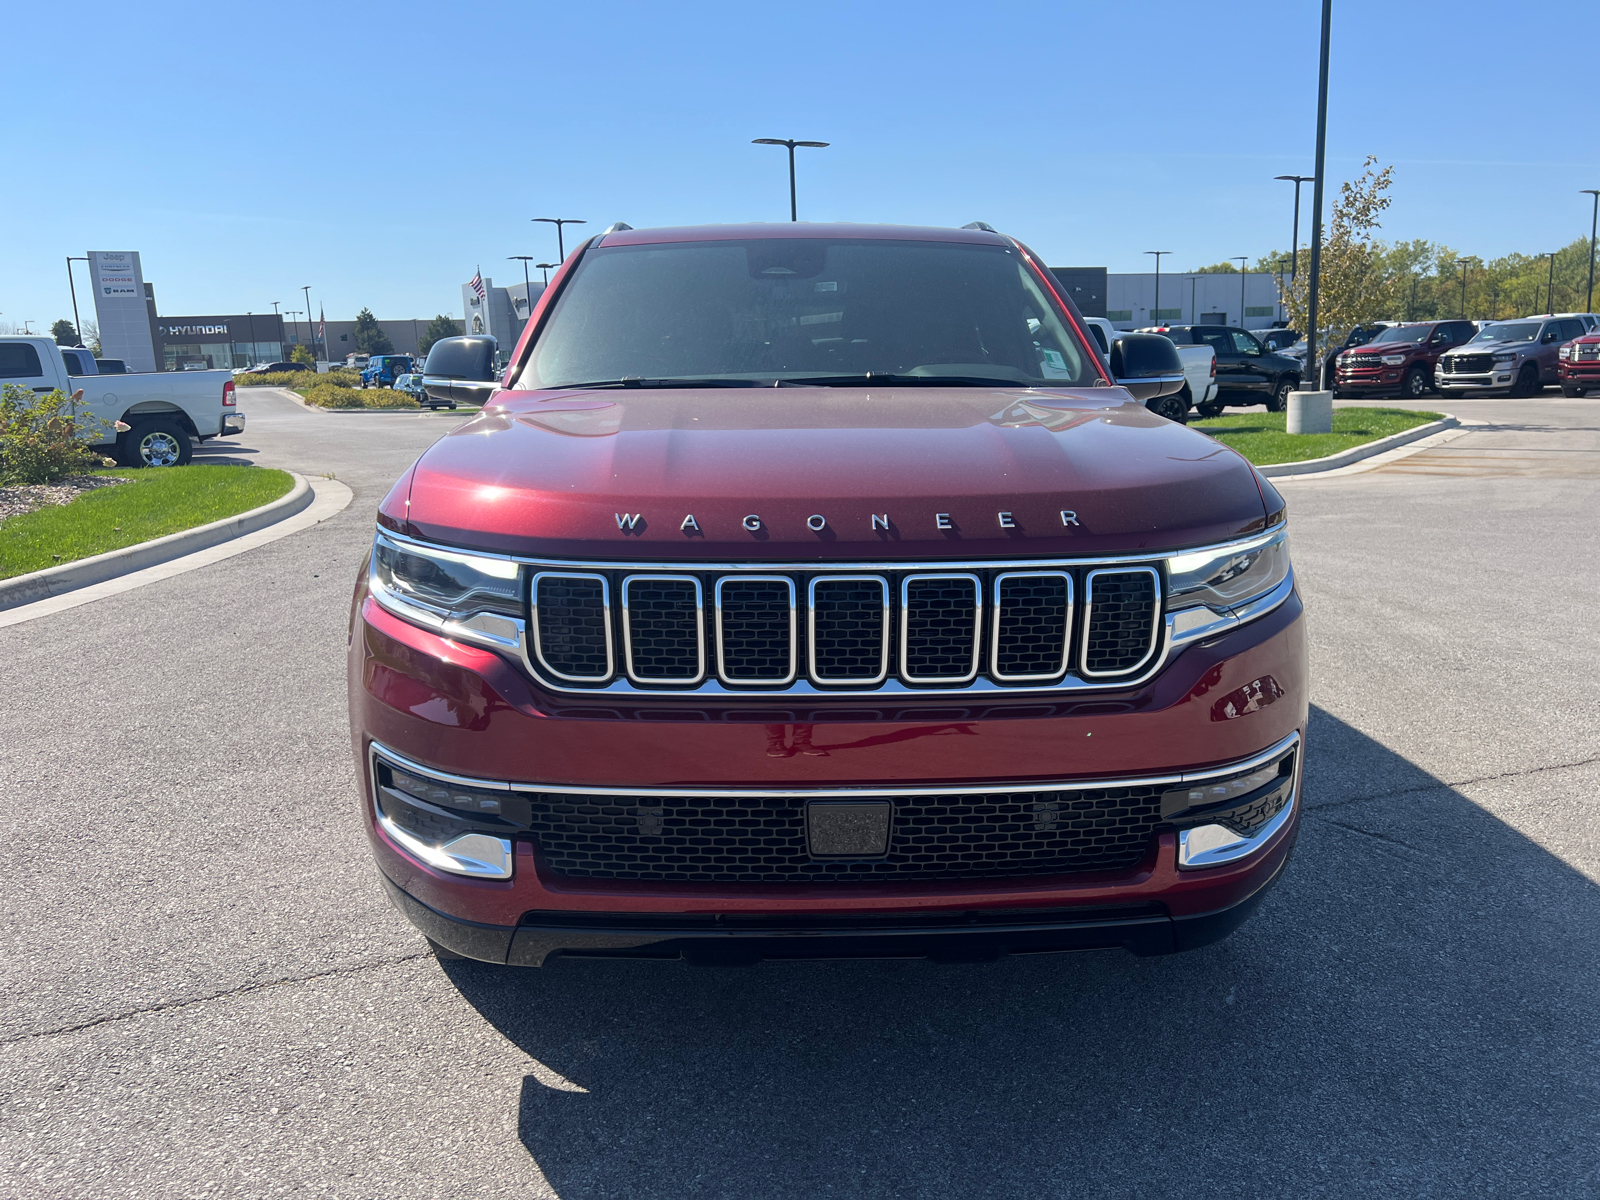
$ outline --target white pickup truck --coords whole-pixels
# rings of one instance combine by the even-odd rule
[[[0,384],[15,385],[39,394],[59,389],[69,394],[81,388],[87,412],[100,423],[94,442],[126,467],[182,465],[190,461],[194,443],[244,431],[245,417],[237,410],[234,380],[228,370],[100,375],[88,350],[60,348],[48,337],[0,336]]]
[[[1159,397],[1148,402],[1147,407],[1170,420],[1186,424],[1191,407],[1198,407],[1214,399],[1217,391],[1215,349],[1208,345],[1178,345],[1177,349],[1183,366],[1186,380],[1184,388],[1174,395]],[[1125,332],[1116,330],[1107,319],[1095,317],[1084,317],[1102,354],[1109,357],[1110,345]]]

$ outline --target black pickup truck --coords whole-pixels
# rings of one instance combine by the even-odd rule
[[[1277,412],[1286,409],[1289,393],[1299,387],[1301,367],[1295,359],[1268,350],[1254,334],[1241,328],[1218,325],[1164,326],[1151,331],[1163,334],[1179,345],[1209,345],[1215,350],[1218,391],[1214,399],[1196,408],[1202,418],[1219,415],[1225,407],[1264,404],[1269,411]]]

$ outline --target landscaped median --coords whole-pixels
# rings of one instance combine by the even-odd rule
[[[162,469],[97,470],[48,485],[23,485],[0,488],[0,512],[40,505],[0,521],[0,580],[46,570],[206,526],[266,506],[288,496],[296,486],[295,476],[280,470],[234,465],[192,465]]]
[[[420,405],[407,394],[387,388],[358,388],[360,377],[358,372],[336,369],[320,375],[307,372],[287,372],[252,375],[244,374],[236,377],[236,384],[246,387],[271,386],[293,391],[309,405],[326,409],[419,409]]]
[[[1344,457],[1343,453],[1448,420],[1444,414],[1391,408],[1341,407],[1333,409],[1331,434],[1287,434],[1285,412],[1258,412],[1242,413],[1191,422],[1191,427],[1206,433],[1234,449],[1258,467]],[[1343,463],[1329,463],[1328,469]]]

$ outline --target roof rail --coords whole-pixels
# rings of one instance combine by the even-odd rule
[[[962,226],[963,229],[972,230],[977,230],[997,233],[993,226],[983,221],[975,221]]]
[[[616,232],[625,231],[631,231],[634,227],[624,222],[619,221],[613,223],[603,230],[601,236]]]

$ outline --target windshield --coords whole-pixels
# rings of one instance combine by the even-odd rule
[[[714,241],[595,248],[583,255],[517,383],[520,388],[548,388],[600,383],[703,380],[711,384],[921,382],[1058,386],[1091,385],[1099,380],[1093,356],[1078,343],[1014,247],[943,242],[806,238]]]
[[[1539,322],[1509,322],[1488,325],[1472,338],[1470,342],[1501,342],[1532,341],[1537,337],[1541,326]]]
[[[1371,344],[1390,343],[1418,343],[1425,339],[1433,327],[1428,325],[1394,327],[1386,329],[1373,340]]]

